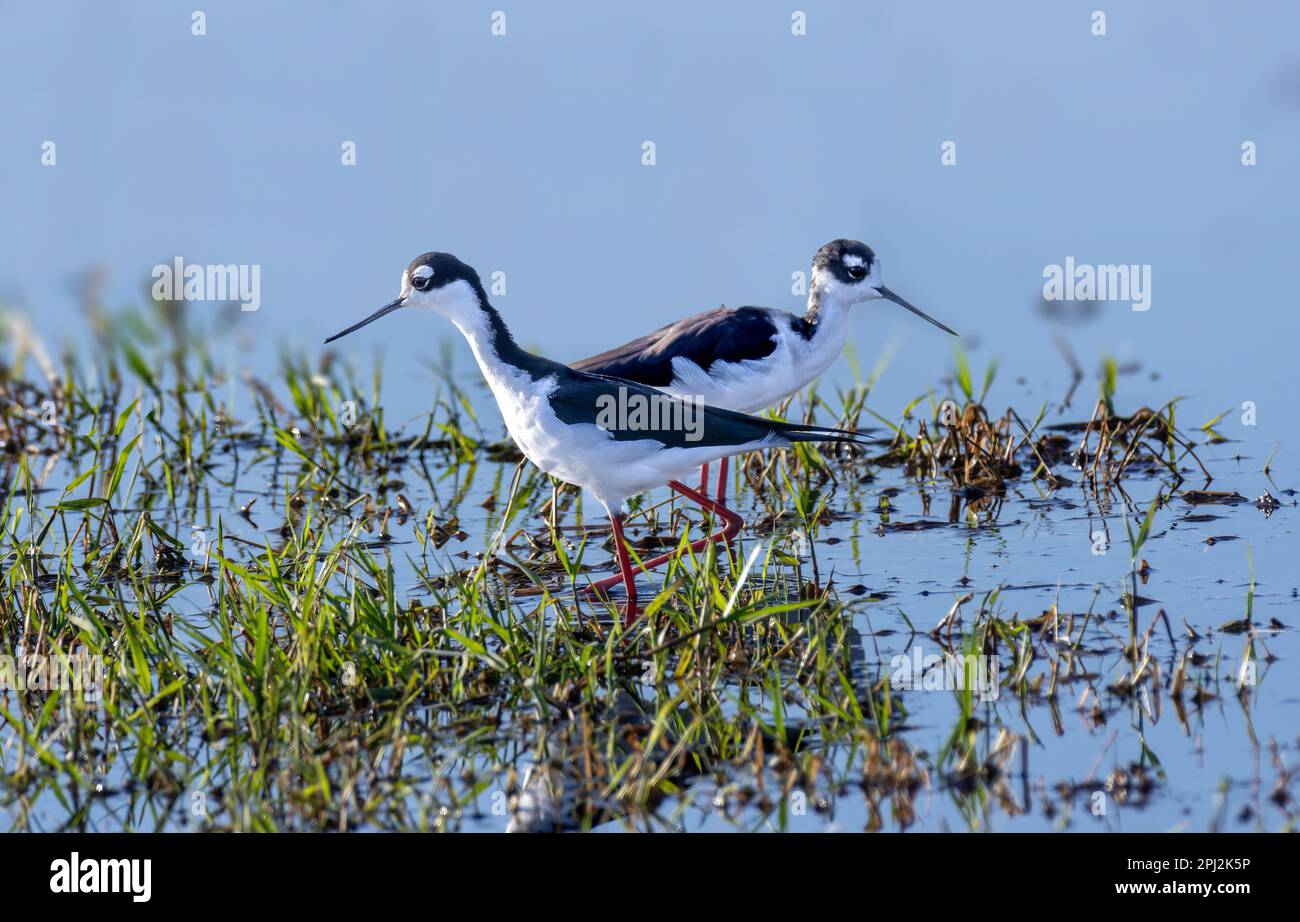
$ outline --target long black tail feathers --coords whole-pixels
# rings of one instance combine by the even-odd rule
[[[783,423],[778,428],[779,435],[785,438],[792,443],[803,442],[848,442],[861,445],[879,445],[881,440],[870,438],[864,434],[835,428]]]

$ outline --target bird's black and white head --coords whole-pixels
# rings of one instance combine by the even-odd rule
[[[873,250],[861,241],[837,239],[823,246],[814,257],[810,298],[810,308],[823,309],[828,306],[843,307],[883,298],[894,302],[950,333],[957,335],[954,331],[909,303],[886,287],[882,281],[880,262]]]
[[[474,269],[451,254],[429,251],[419,256],[410,263],[402,275],[401,298],[407,307],[428,308],[453,318],[466,312],[480,310],[487,300],[479,275]]]
[[[451,254],[438,252],[427,252],[414,259],[402,273],[400,293],[397,298],[363,320],[326,340],[330,342],[357,330],[400,308],[423,308],[433,310],[449,318],[461,326],[480,324],[488,308],[487,297],[478,274],[474,269]]]
[[[820,289],[823,297],[831,297],[845,303],[857,303],[879,297],[880,271],[879,263],[873,250],[862,242],[844,239],[837,239],[823,246],[816,254],[813,261],[813,284]]]

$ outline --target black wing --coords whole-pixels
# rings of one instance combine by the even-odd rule
[[[671,385],[673,378],[672,360],[677,357],[688,359],[707,371],[716,361],[735,362],[766,357],[775,350],[779,314],[769,308],[747,307],[732,309],[721,307],[676,322],[616,348],[572,364],[575,369],[591,373],[612,376],[658,387]]]
[[[615,426],[603,426],[617,440],[653,439],[666,447],[688,448],[743,445],[763,441],[779,446],[798,442],[849,441],[867,444],[868,440],[860,433],[787,423],[714,407],[672,396],[636,382],[579,372],[558,375],[557,385],[547,398],[559,419],[568,424],[590,424],[601,419],[601,410],[628,404],[634,398],[648,402],[641,405],[650,409],[646,419],[658,421],[654,428],[627,428],[615,417]]]

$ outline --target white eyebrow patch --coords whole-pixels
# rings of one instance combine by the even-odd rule
[[[860,267],[864,265],[864,261],[862,257],[854,254],[845,254],[842,258],[843,264],[848,267]]]
[[[421,265],[415,269],[411,276],[414,278],[428,278],[434,276],[434,271],[431,266]]]

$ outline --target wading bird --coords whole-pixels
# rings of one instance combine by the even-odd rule
[[[753,414],[784,401],[822,374],[844,350],[852,306],[874,299],[889,299],[953,335],[958,334],[891,291],[881,280],[880,263],[872,249],[859,241],[837,239],[823,246],[814,257],[806,311],[803,316],[765,307],[719,308],[678,321],[628,343],[571,365],[578,370],[639,382],[682,397],[698,396],[705,404]],[[717,502],[725,502],[729,460],[721,458],[716,492]],[[707,492],[708,465],[701,470],[700,492]]]
[[[701,465],[736,453],[803,442],[866,441],[855,433],[768,420],[725,409],[710,407],[665,394],[646,385],[580,371],[530,353],[518,346],[498,312],[492,307],[476,271],[450,254],[432,252],[416,257],[402,274],[400,296],[363,320],[325,340],[329,343],[401,308],[427,308],[448,318],[464,335],[495,398],[508,431],[521,452],[537,467],[561,480],[588,490],[605,508],[613,528],[620,574],[591,584],[589,591],[601,592],[622,581],[627,591],[627,622],[637,615],[635,575],[663,564],[676,554],[664,554],[632,569],[623,529],[625,500],[665,484],[718,516],[724,524],[719,533],[692,543],[690,551],[696,553],[713,541],[733,538],[744,522],[739,515],[680,481]],[[667,401],[683,420],[689,411],[698,414],[698,424],[689,428],[597,425],[610,401],[626,403],[630,395],[652,403]]]

